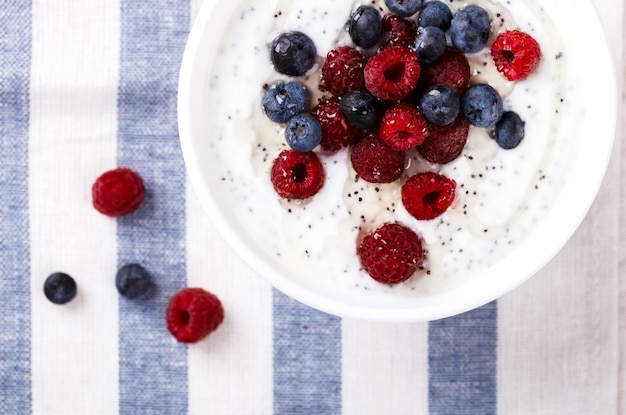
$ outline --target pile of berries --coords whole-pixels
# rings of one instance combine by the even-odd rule
[[[285,125],[285,139],[290,149],[282,151],[274,161],[271,171],[271,181],[278,196],[287,199],[306,199],[316,194],[325,182],[322,155],[348,149],[352,166],[359,178],[372,183],[389,183],[402,180],[402,202],[407,211],[418,220],[431,220],[445,212],[455,199],[456,182],[436,172],[421,172],[407,178],[403,176],[407,151],[416,150],[423,159],[436,164],[448,163],[460,155],[468,139],[470,126],[489,129],[497,144],[504,149],[512,149],[520,143],[524,135],[524,123],[516,113],[504,110],[502,97],[490,84],[471,82],[470,66],[466,56],[489,47],[496,69],[511,82],[525,79],[536,69],[541,56],[539,45],[531,36],[518,30],[503,31],[490,46],[491,22],[489,12],[477,5],[469,5],[455,13],[441,0],[384,0],[390,13],[381,15],[380,10],[370,5],[359,6],[351,15],[346,27],[353,44],[335,47],[322,61],[318,88],[324,93],[319,102],[311,103],[310,93],[304,84],[295,78],[312,74],[317,52],[314,43],[305,33],[285,32],[276,37],[270,48],[270,58],[276,72],[289,77],[266,86],[262,101],[263,110],[271,120]],[[419,237],[401,224],[386,224],[364,237],[357,250],[362,266],[374,279],[389,284],[405,281],[424,260]]]

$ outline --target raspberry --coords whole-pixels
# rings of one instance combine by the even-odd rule
[[[92,187],[92,202],[95,209],[108,216],[114,217],[121,216],[134,212],[139,208],[145,197],[145,189],[143,181],[137,173],[128,168],[121,167],[106,172],[97,178]]]
[[[371,57],[367,63],[364,70],[366,88],[377,98],[387,100],[401,100],[409,96],[413,91],[417,85],[420,74],[420,66],[417,56],[414,51],[408,48],[400,46],[393,46],[395,47],[386,48]]]
[[[415,175],[408,179],[402,188],[402,202],[407,211],[418,220],[430,220],[435,218],[445,212],[452,203],[454,199],[456,185],[455,181],[439,174],[431,172],[423,172]]]
[[[429,133],[427,123],[422,114],[418,111],[416,107],[406,103],[400,103],[392,106],[384,113],[380,123],[380,138],[385,142],[393,149],[399,151],[408,150],[422,143]]]
[[[364,76],[363,72],[366,61],[366,59],[362,53],[354,48],[346,46],[341,46],[334,49],[330,50],[322,67],[319,86],[322,91],[327,91],[339,97],[349,91],[356,90],[360,90],[365,88]]]
[[[302,199],[310,197],[317,193],[322,186],[324,181],[324,176],[323,167],[317,155],[312,152],[299,152],[295,150],[283,150],[274,161],[271,171],[271,181],[275,190],[280,197],[288,199]]]
[[[350,154],[352,166],[358,175],[366,181],[372,183],[390,183],[398,179],[402,174],[405,164],[405,157],[404,152],[394,150],[372,133],[364,138],[352,148]]]
[[[201,288],[185,288],[174,295],[169,302],[166,311],[166,321],[167,327],[170,332],[179,342],[186,343],[194,343],[199,341],[215,330],[222,322],[224,318],[224,312],[223,307],[218,297],[211,293]]]
[[[335,97],[321,100],[313,109],[311,113],[319,122],[322,128],[322,135],[321,146],[324,151],[335,152],[342,148],[355,143],[359,137],[359,129],[347,122],[340,110],[339,98]]]
[[[445,164],[457,158],[461,153],[467,141],[469,133],[469,124],[461,114],[451,124],[444,126],[434,125],[429,125],[429,134],[421,145],[417,146],[417,150],[424,159],[432,163]]]
[[[386,14],[382,19],[382,36],[384,40],[382,48],[395,47],[393,46],[413,47],[417,36],[417,29],[414,22],[393,14]]]
[[[444,84],[450,86],[459,97],[469,85],[470,75],[470,66],[468,61],[464,54],[449,46],[440,58],[432,63],[422,65],[418,88],[418,91],[422,91],[431,86],[438,84]]]
[[[359,245],[357,251],[362,267],[374,280],[387,284],[395,284],[406,280],[412,276],[423,262],[424,256],[421,241],[417,234],[405,226],[395,223],[386,223],[365,236]]]
[[[510,81],[522,80],[528,77],[536,68],[539,63],[541,55],[540,47],[536,40],[528,34],[517,30],[509,30],[499,34],[491,46],[491,52],[496,68],[500,72]]]

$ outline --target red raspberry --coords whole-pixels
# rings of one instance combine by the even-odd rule
[[[224,312],[223,307],[218,297],[211,293],[201,288],[185,288],[174,295],[169,302],[166,311],[166,322],[168,330],[179,342],[186,343],[194,343],[200,341],[216,329],[222,322],[224,318]]]
[[[417,234],[405,226],[395,223],[386,223],[365,236],[359,245],[357,251],[362,267],[374,280],[387,284],[395,284],[406,280],[412,276],[423,262],[424,256],[421,240]]]
[[[142,203],[145,197],[146,190],[142,178],[134,171],[128,168],[122,167],[116,169],[107,171],[97,178],[92,187],[92,201],[94,208],[105,215],[113,217],[122,216],[136,211]]]
[[[536,40],[528,34],[517,30],[509,30],[499,34],[491,46],[491,53],[497,70],[503,74],[509,81],[513,81],[525,79],[535,70],[539,63],[541,55],[540,47]]]
[[[386,39],[383,43],[382,48],[386,48],[395,46],[414,47],[417,35],[417,29],[414,22],[392,14],[387,14],[382,18],[381,25],[382,38]]]
[[[275,190],[280,197],[288,199],[302,199],[310,197],[319,191],[323,184],[324,180],[324,174],[323,167],[320,160],[316,154],[312,152],[300,152],[293,150],[283,150],[274,161],[271,171],[271,181]]]
[[[383,49],[371,57],[367,63],[364,70],[366,88],[368,89],[371,94],[380,99],[389,100],[401,100],[409,96],[413,91],[417,85],[420,74],[420,65],[416,53],[412,50],[408,48],[399,46],[392,47]]]
[[[401,191],[403,204],[407,211],[418,220],[428,220],[436,218],[447,210],[454,200],[456,185],[455,181],[439,174],[431,172],[423,172],[412,176],[403,186]]]
[[[445,84],[451,87],[458,96],[461,96],[464,91],[469,86],[470,76],[471,75],[469,62],[464,54],[452,47],[448,47],[441,58],[432,63],[427,64],[423,64],[418,87],[418,91],[422,91],[431,86],[437,84]]]
[[[401,176],[405,166],[405,156],[404,152],[394,150],[372,133],[364,138],[352,148],[350,154],[352,166],[358,175],[367,182],[374,183],[390,183],[396,180]]]
[[[359,137],[359,129],[346,121],[340,110],[339,99],[336,97],[321,100],[313,109],[311,113],[319,122],[322,128],[322,138],[320,144],[323,150],[331,152],[336,152],[342,148],[355,143]]]
[[[445,164],[457,158],[461,153],[467,141],[469,133],[469,124],[461,114],[450,124],[445,126],[433,125],[429,125],[429,134],[421,145],[417,146],[417,150],[424,159],[432,163]]]
[[[354,48],[346,46],[341,46],[334,49],[330,50],[322,67],[319,86],[322,91],[327,91],[337,96],[341,96],[347,92],[354,90],[361,90],[365,88],[364,76],[363,72],[366,61],[366,59],[362,53]]]
[[[389,145],[393,149],[399,151],[408,150],[422,143],[429,133],[427,123],[423,116],[415,106],[405,103],[399,103],[393,105],[385,111],[381,120],[379,134],[381,139]]]

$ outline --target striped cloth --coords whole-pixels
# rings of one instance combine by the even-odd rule
[[[176,104],[178,71],[186,39],[200,0],[0,0],[0,359],[0,414],[169,414],[316,414],[427,414],[431,415],[530,414],[626,414],[626,297],[625,231],[624,156],[620,138],[603,187],[590,213],[564,250],[530,281],[497,301],[462,315],[430,323],[384,324],[343,319],[310,309],[277,292],[245,266],[216,233],[189,187],[177,135]],[[186,286],[201,286],[219,295],[228,314],[221,328],[204,341],[190,346],[177,343],[164,328],[164,308],[171,294]],[[144,206],[135,215],[115,220],[97,213],[91,206],[90,188],[97,175],[120,164],[139,171],[149,189]],[[156,294],[147,299],[129,302],[119,296],[112,281],[118,267],[131,261],[143,264],[157,280]],[[595,0],[609,37],[619,73],[623,73],[623,2]],[[43,297],[43,280],[57,270],[74,276],[80,289],[77,298],[66,306],[54,306]]]

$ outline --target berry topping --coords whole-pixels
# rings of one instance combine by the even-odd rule
[[[302,152],[312,151],[320,143],[322,136],[322,129],[318,119],[307,113],[301,113],[290,118],[285,127],[285,136],[287,144],[294,150]]]
[[[331,97],[320,101],[313,109],[311,113],[319,122],[322,130],[321,147],[324,151],[335,152],[342,148],[355,143],[359,137],[359,132],[358,128],[348,122],[341,112],[339,100],[337,97]]]
[[[448,125],[454,121],[459,113],[460,109],[460,103],[459,99],[450,86],[442,84],[438,84],[427,89],[422,96],[420,100],[420,110],[426,120],[435,125]]]
[[[340,110],[345,119],[351,124],[359,128],[366,129],[375,127],[378,123],[381,112],[381,104],[374,96],[367,91],[362,90],[360,91],[350,91],[343,96],[340,101]]]
[[[290,76],[299,76],[303,75],[311,69],[315,63],[317,51],[312,39],[304,33],[296,31],[282,33],[275,38],[271,45],[270,55],[272,64],[277,72]]]
[[[534,38],[528,34],[517,30],[510,30],[499,34],[491,46],[491,52],[496,68],[500,72],[510,81],[522,80],[528,77],[535,69],[539,63],[541,56],[540,46]]]
[[[351,17],[349,24],[348,31],[351,38],[356,45],[365,48],[373,47],[379,40],[381,33],[381,16],[378,10],[371,6],[359,6],[354,12]]]
[[[450,206],[454,200],[456,185],[455,181],[446,177],[433,172],[423,172],[415,175],[408,179],[402,188],[402,202],[407,211],[414,217],[419,220],[430,220],[435,218],[444,213]]]
[[[386,110],[381,120],[379,133],[381,139],[393,149],[399,151],[408,150],[422,143],[428,134],[427,122],[417,108],[412,105],[404,103],[398,103]]]
[[[382,39],[384,39],[382,46],[384,48],[396,46],[413,47],[417,34],[417,29],[414,22],[392,14],[386,14],[382,19]]]
[[[319,191],[323,184],[324,180],[324,173],[322,164],[317,155],[312,152],[300,152],[293,150],[283,150],[274,161],[271,171],[271,181],[276,192],[281,198],[292,199],[304,199],[312,196]]]
[[[373,183],[390,183],[396,180],[401,176],[405,166],[405,157],[404,152],[394,150],[381,140],[374,134],[369,134],[355,145],[351,148],[350,155],[352,166],[359,177],[368,182]]]
[[[67,303],[73,299],[77,292],[77,285],[74,279],[68,274],[61,272],[55,272],[47,277],[44,283],[44,294],[48,300],[55,304],[61,305]]]
[[[212,332],[217,329],[224,319],[224,312],[223,307],[218,297],[211,293],[201,288],[185,288],[174,295],[169,302],[166,311],[166,321],[167,327],[171,334],[181,343],[195,343],[203,339]]]
[[[403,17],[407,17],[412,15],[416,13],[423,6],[424,0],[385,0],[386,5],[390,11],[398,15]]]
[[[310,104],[310,96],[309,92],[305,86],[297,82],[286,82],[282,80],[278,80],[271,84],[262,96],[262,106],[265,113],[270,120],[279,123],[286,123],[291,117],[308,109]]]
[[[416,53],[409,48],[398,46],[383,49],[371,57],[365,67],[364,71],[366,87],[375,97],[386,100],[401,100],[409,96],[416,86],[420,75],[420,65]]]
[[[494,88],[487,84],[474,84],[465,91],[460,100],[462,112],[469,123],[475,126],[485,128],[494,126],[499,120],[503,112],[503,104],[501,96]]]
[[[406,280],[412,276],[422,264],[424,257],[421,241],[418,235],[410,229],[397,223],[386,223],[365,236],[357,249],[357,254],[363,268],[374,280],[386,284],[395,284]]]
[[[366,59],[362,53],[354,48],[346,46],[341,46],[329,51],[322,67],[319,86],[322,91],[327,91],[337,96],[341,96],[350,91],[357,90],[361,90],[365,88],[364,76],[363,71],[366,61]]]
[[[439,126],[433,124],[429,126],[429,134],[421,145],[417,146],[417,150],[424,159],[432,163],[445,164],[457,158],[461,153],[467,141],[469,133],[469,123],[460,114],[453,123],[445,126]]]
[[[470,5],[457,12],[451,22],[450,34],[453,45],[460,51],[466,53],[474,53],[479,51],[484,48],[489,38],[491,27],[490,17],[487,11],[480,6]]]
[[[512,149],[518,146],[524,137],[525,131],[525,124],[519,116],[519,115],[511,111],[506,111],[502,116],[495,128],[495,140],[500,147],[504,149]]]
[[[113,217],[122,216],[136,211],[142,203],[145,197],[146,190],[142,179],[137,173],[128,168],[121,167],[106,172],[97,178],[92,187],[92,201],[94,208],[103,214]]]
[[[421,72],[418,89],[423,90],[430,86],[437,84],[445,84],[451,87],[455,92],[459,96],[467,89],[471,75],[469,62],[464,54],[451,47],[448,47],[441,58],[434,62],[429,64],[425,64],[421,66]]]
[[[423,27],[432,26],[438,27],[444,31],[447,31],[450,27],[453,16],[449,7],[441,1],[435,0],[427,2],[421,11],[418,18],[418,25]]]
[[[435,26],[427,26],[418,28],[415,44],[415,50],[420,63],[431,63],[439,59],[444,53],[446,49],[446,37],[443,30]]]
[[[127,298],[132,299],[140,296],[148,291],[152,285],[152,280],[147,270],[139,264],[126,264],[120,268],[116,274],[116,288],[121,295]]]

